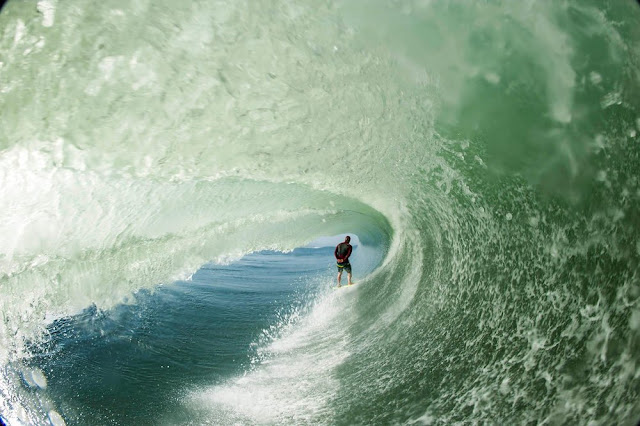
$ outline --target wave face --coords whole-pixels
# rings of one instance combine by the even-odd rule
[[[484,422],[633,424],[640,416],[640,179],[640,31],[640,11],[634,2],[421,2],[169,2],[165,1],[105,2],[8,2],[0,16],[0,292],[1,411],[6,418],[29,418],[9,366],[29,357],[28,342],[38,341],[51,319],[70,315],[90,305],[104,310],[126,301],[133,292],[185,277],[210,260],[225,262],[260,249],[291,250],[321,236],[353,231],[365,246],[381,246],[387,256],[356,292],[317,301],[319,307],[264,349],[270,360],[243,379],[193,395],[201,418],[259,423],[359,424]],[[286,393],[286,383],[301,385],[300,393]]]

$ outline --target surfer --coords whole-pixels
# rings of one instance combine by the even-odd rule
[[[351,266],[349,262],[349,257],[352,252],[352,246],[349,244],[350,240],[350,236],[346,236],[344,242],[338,244],[335,249],[334,254],[337,260],[337,264],[338,272],[337,279],[338,287],[341,287],[341,279],[343,271],[346,270],[347,274],[348,281],[348,285],[352,285],[351,279],[352,273]]]

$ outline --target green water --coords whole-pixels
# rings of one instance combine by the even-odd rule
[[[291,250],[321,236],[353,231],[367,247],[383,246],[386,257],[357,290],[333,302],[324,299],[280,338],[264,345],[267,363],[184,400],[196,423],[234,422],[262,424],[488,423],[633,424],[638,420],[640,312],[639,180],[640,86],[640,9],[634,1],[345,2],[111,2],[8,2],[0,16],[0,212],[0,257],[1,361],[14,366],[30,356],[24,342],[39,338],[50,318],[68,315],[94,304],[100,310],[116,306],[136,291],[187,276],[209,261],[224,262],[264,249]],[[17,418],[39,405],[21,397],[20,386],[6,370],[1,383],[4,417]]]

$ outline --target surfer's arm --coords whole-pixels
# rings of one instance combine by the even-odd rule
[[[348,261],[349,258],[352,252],[352,246],[349,246],[347,254],[344,256],[344,260],[347,261]]]

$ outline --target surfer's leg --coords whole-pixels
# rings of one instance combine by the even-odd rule
[[[341,269],[338,273],[337,278],[337,286],[340,287],[341,285],[341,281],[342,271]]]
[[[350,263],[349,263],[343,267],[345,271],[346,269],[348,281],[348,285],[351,285],[352,283],[351,279],[352,275],[352,271]]]

